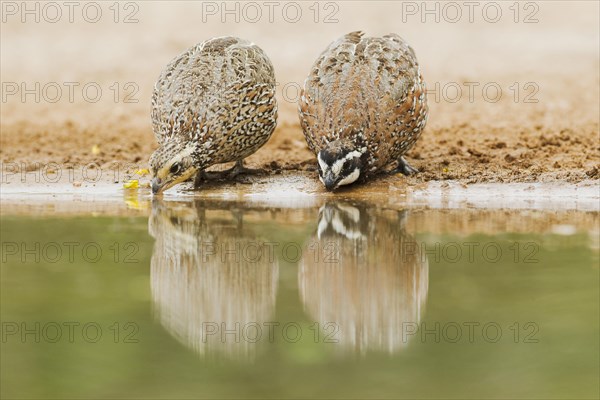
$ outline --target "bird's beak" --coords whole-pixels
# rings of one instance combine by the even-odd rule
[[[322,180],[322,181],[325,186],[327,190],[332,191],[337,188],[337,183],[335,177],[334,178],[333,174],[326,174],[326,175]]]
[[[151,188],[153,194],[159,194],[162,190],[163,188],[161,180],[159,178],[155,177],[152,181]]]

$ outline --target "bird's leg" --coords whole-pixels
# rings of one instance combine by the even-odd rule
[[[203,181],[207,181],[212,180],[219,179],[223,178],[224,172],[216,171],[211,171],[201,170],[196,173],[196,175],[194,179],[194,188],[197,189],[200,187]]]
[[[236,228],[238,232],[241,232],[243,228],[243,211],[239,209],[230,210],[236,224]]]
[[[194,180],[194,189],[196,189],[200,188],[202,182],[206,179],[205,172],[204,170],[198,170],[196,174]]]
[[[408,210],[400,210],[402,211],[398,211],[398,224],[401,230],[405,228],[407,219],[409,214]]]
[[[264,172],[264,170],[260,169],[256,169],[248,168],[243,165],[243,160],[237,160],[235,166],[230,169],[231,170],[226,171],[227,173],[228,178],[231,179],[241,174],[255,174]]]
[[[399,172],[407,176],[409,176],[415,174],[419,172],[416,168],[412,167],[404,158],[405,157],[401,157],[398,161],[398,165],[394,172]]]
[[[244,167],[243,160],[238,160],[233,167],[227,170],[221,171],[208,171],[204,170],[198,171],[195,177],[194,182],[194,188],[196,189],[200,187],[203,181],[214,180],[219,180],[232,179],[239,175],[244,174],[253,174],[265,172],[261,169],[253,169]]]

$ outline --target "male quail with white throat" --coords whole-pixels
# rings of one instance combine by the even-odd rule
[[[384,170],[391,164],[395,164],[397,171],[407,175],[417,172],[403,157],[419,138],[426,124],[428,111],[425,86],[414,51],[402,38],[395,34],[389,34],[382,37],[365,37],[362,32],[357,31],[348,34],[333,42],[316,60],[306,81],[299,102],[299,113],[300,121],[309,149],[317,156],[319,177],[329,191],[361,180],[365,180]]]

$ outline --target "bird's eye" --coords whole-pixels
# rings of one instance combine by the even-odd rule
[[[342,174],[345,175],[347,175],[353,172],[355,168],[354,164],[349,162],[345,162],[342,169]]]
[[[181,164],[179,163],[175,163],[171,166],[170,171],[170,173],[173,174],[178,174],[180,172],[181,168]]]

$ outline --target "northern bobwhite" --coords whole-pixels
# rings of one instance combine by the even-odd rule
[[[415,144],[426,124],[428,113],[425,86],[414,51],[402,38],[395,34],[389,34],[382,37],[365,37],[363,32],[356,31],[348,34],[333,42],[316,60],[305,82],[299,101],[299,116],[304,135],[311,151],[317,155],[319,176],[327,189],[331,190],[369,177],[384,170],[388,165],[397,162],[397,170],[407,175],[418,171],[407,163],[402,156]]]
[[[406,211],[381,210],[362,202],[329,202],[320,208],[317,232],[306,241],[298,267],[298,284],[301,301],[310,319],[322,323],[323,334],[339,343],[335,348],[343,351],[354,350],[362,354],[372,351],[397,352],[406,346],[410,337],[403,328],[408,324],[417,325],[423,316],[427,298],[429,265],[422,245],[405,228],[409,216]]]
[[[150,265],[151,291],[155,314],[163,327],[178,340],[203,356],[215,359],[254,359],[262,348],[262,341],[236,340],[230,335],[223,341],[221,334],[227,330],[241,329],[246,332],[246,326],[253,325],[265,329],[263,324],[273,320],[279,279],[279,261],[260,251],[262,244],[268,240],[253,231],[254,223],[242,223],[244,214],[227,216],[231,211],[231,202],[225,203],[210,201],[178,202],[165,202],[156,198],[152,203],[152,211],[149,221],[149,232],[155,239]],[[265,219],[271,217],[271,210],[253,210],[249,213]],[[218,332],[209,332],[214,326]]]
[[[152,192],[158,193],[195,176],[195,187],[199,186],[205,169],[216,164],[236,161],[236,165],[230,172],[234,174],[244,170],[242,160],[255,152],[269,140],[276,126],[277,110],[275,95],[275,78],[272,64],[263,50],[253,43],[234,37],[220,37],[205,41],[189,49],[171,61],[162,72],[154,88],[152,99],[152,121],[154,134],[160,146],[151,156],[150,165],[153,173]]]

